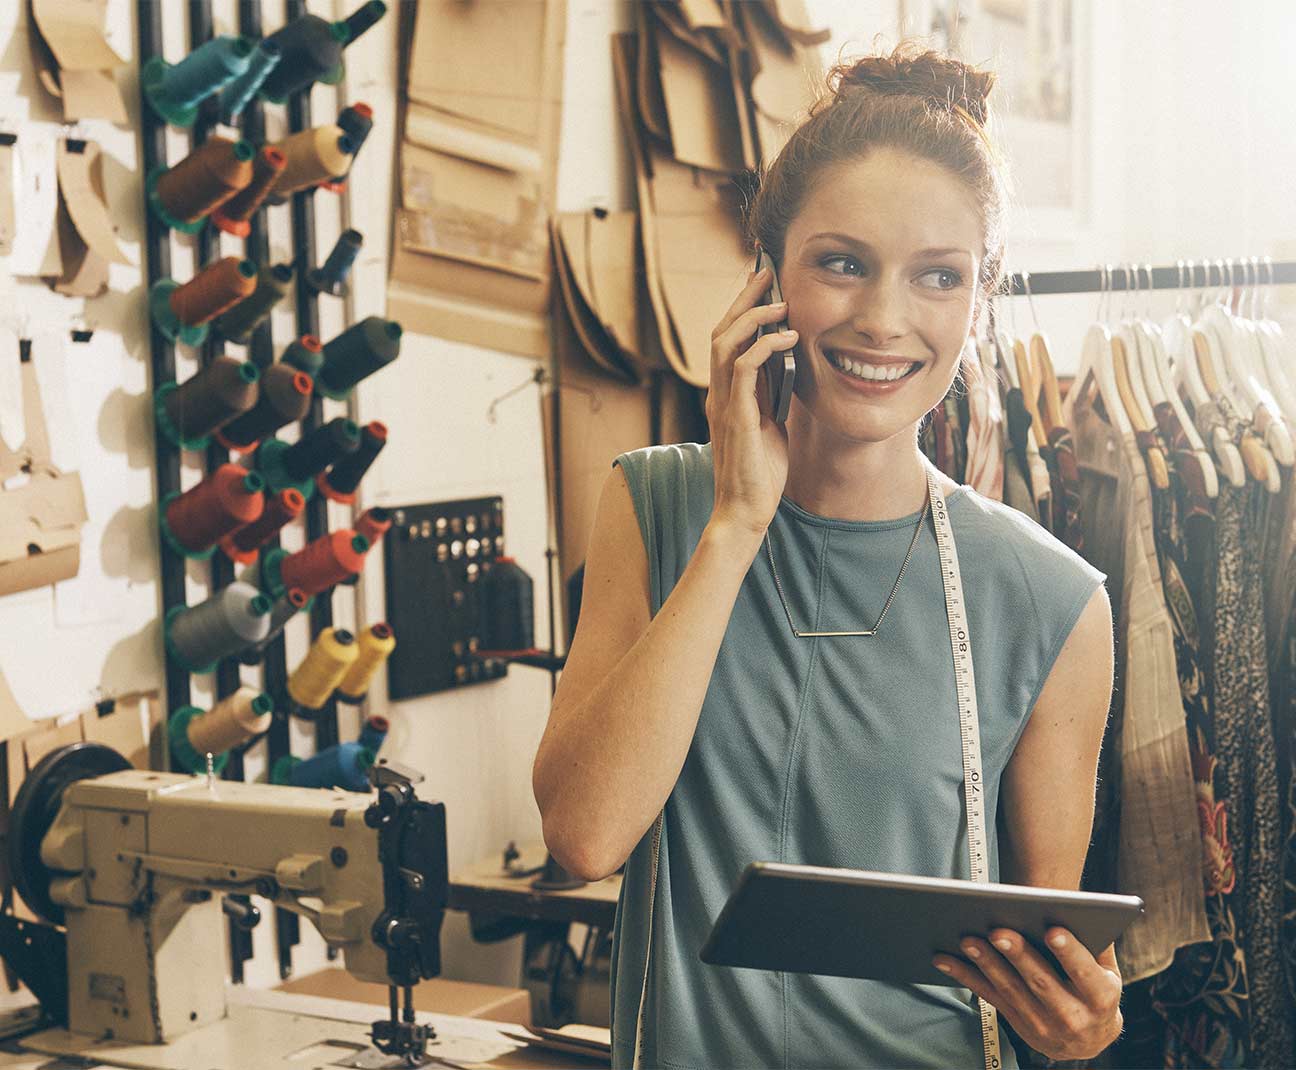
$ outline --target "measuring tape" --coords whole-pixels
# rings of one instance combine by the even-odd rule
[[[968,834],[970,872],[973,882],[989,883],[989,864],[984,805],[978,710],[970,636],[959,566],[946,502],[931,465],[926,467],[930,508],[935,530],[950,637],[950,647],[954,665]],[[640,1070],[644,1024],[643,1017],[652,947],[653,917],[664,809],[653,824],[650,852],[651,875],[648,906],[648,938],[636,1025],[633,1070]],[[1001,1053],[996,1009],[988,1002],[979,999],[982,1040],[985,1070],[1002,1070]]]

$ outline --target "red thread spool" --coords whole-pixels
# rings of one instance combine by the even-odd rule
[[[392,519],[389,510],[381,507],[372,507],[365,510],[356,521],[355,530],[369,541],[372,548],[392,526]]]
[[[280,574],[283,586],[289,588],[296,587],[312,596],[338,584],[361,571],[369,544],[368,540],[351,529],[341,529],[316,539],[301,550],[285,557],[280,565]]]
[[[250,220],[278,180],[287,165],[287,157],[282,151],[272,146],[266,146],[255,156],[251,181],[211,215],[212,222],[222,231],[246,238],[250,230]]]
[[[190,552],[201,553],[215,546],[221,538],[254,521],[262,514],[265,504],[261,477],[235,464],[223,464],[205,479],[170,502],[166,509],[166,521],[173,537]]]
[[[168,213],[185,223],[193,223],[207,215],[244,189],[254,176],[253,149],[247,142],[212,136],[183,160],[160,176],[156,184],[157,196]]]
[[[206,266],[188,282],[180,286],[169,295],[169,306],[183,325],[199,326],[208,322],[230,307],[249,296],[256,288],[257,269],[253,261],[236,257],[227,257]]]
[[[279,493],[268,498],[265,508],[260,517],[235,531],[221,542],[222,550],[233,560],[241,564],[248,564],[254,559],[258,549],[273,537],[290,521],[302,513],[305,503],[305,497],[296,488],[284,488]]]

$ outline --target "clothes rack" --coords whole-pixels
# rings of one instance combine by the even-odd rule
[[[1145,264],[1111,264],[1088,270],[1078,270],[1012,273],[1007,279],[1005,293],[1011,296],[1024,296],[1029,295],[1060,294],[1132,290],[1137,291],[1217,287],[1227,281],[1231,270],[1235,285],[1273,285],[1296,284],[1296,261],[1214,260],[1185,261],[1176,265],[1151,267],[1151,286],[1147,282],[1149,269]]]

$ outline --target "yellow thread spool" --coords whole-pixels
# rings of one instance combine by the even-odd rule
[[[344,629],[327,627],[318,634],[306,656],[289,677],[287,691],[294,702],[307,709],[318,709],[324,705],[358,657],[359,649],[352,634]]]
[[[242,687],[219,702],[208,712],[189,721],[187,728],[187,735],[190,743],[198,754],[221,754],[267,730],[271,724],[273,704],[269,696],[251,687]]]
[[[390,655],[397,642],[390,626],[381,621],[360,634],[358,641],[358,656],[338,685],[338,699],[351,704],[356,704],[362,701],[374,677]]]

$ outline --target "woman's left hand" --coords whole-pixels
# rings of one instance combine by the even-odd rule
[[[960,944],[969,962],[950,955],[936,955],[932,964],[997,1008],[1021,1038],[1035,1050],[1053,1059],[1089,1059],[1097,1056],[1119,1037],[1124,1023],[1119,1009],[1123,984],[1112,944],[1095,958],[1067,929],[1056,927],[1047,930],[1046,941],[1067,974],[1066,980],[1016,931],[997,929],[989,933],[989,940],[966,936]]]

